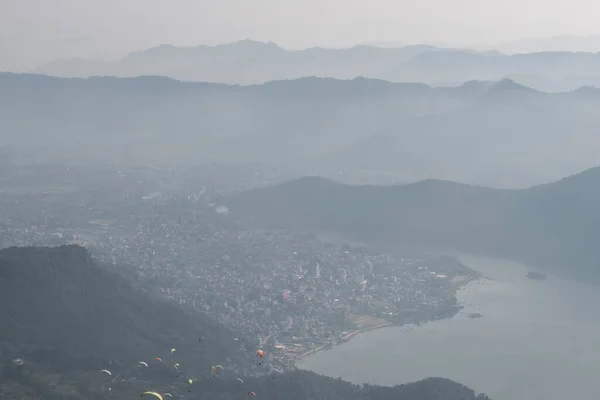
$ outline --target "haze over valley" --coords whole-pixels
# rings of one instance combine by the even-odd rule
[[[600,100],[600,89],[582,88],[574,92],[553,94],[536,91],[507,80],[496,82],[468,82],[456,88],[432,88],[423,84],[397,84],[371,79],[337,80],[311,77],[252,86],[231,86],[209,83],[185,83],[162,77],[66,79],[24,74],[0,74],[1,121],[6,133],[2,146],[22,158],[73,163],[120,164],[134,166],[196,166],[211,163],[232,164],[255,163],[278,170],[283,178],[315,175],[344,180],[350,183],[402,183],[432,178],[499,187],[523,187],[552,181],[596,165],[600,151],[596,135],[600,120],[596,110]]]
[[[311,400],[558,400],[597,397],[595,339],[600,329],[595,307],[600,274],[597,227],[600,223],[600,36],[597,26],[598,3],[576,0],[568,5],[538,0],[494,2],[426,0],[419,4],[385,0],[305,2],[180,0],[176,5],[155,0],[34,2],[7,0],[0,3],[0,398],[34,400],[216,399]]]

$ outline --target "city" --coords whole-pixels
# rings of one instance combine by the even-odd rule
[[[56,188],[36,191],[17,190],[25,174],[20,173],[2,193],[2,212],[10,217],[4,220],[0,237],[2,246],[77,244],[85,246],[97,259],[170,300],[211,315],[238,335],[266,351],[273,368],[290,368],[300,357],[347,340],[361,331],[392,325],[417,324],[454,315],[460,308],[455,296],[456,289],[479,276],[450,257],[408,257],[345,244],[328,243],[311,234],[269,230],[255,222],[229,212],[226,206],[218,203],[219,193],[208,186],[182,187],[166,190],[163,181],[143,178],[143,173],[131,171],[114,172],[115,179],[107,179],[108,172],[81,171],[76,180],[87,182],[74,188],[65,183],[60,190],[57,184],[45,180],[43,186]],[[72,182],[72,172],[64,170],[62,174],[53,171],[51,180]]]

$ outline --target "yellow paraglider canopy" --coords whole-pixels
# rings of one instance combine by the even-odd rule
[[[142,393],[140,396],[140,398],[146,395],[151,396],[153,396],[159,399],[160,400],[164,400],[162,396],[159,393],[151,391],[149,391]]]

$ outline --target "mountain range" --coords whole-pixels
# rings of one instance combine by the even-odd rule
[[[339,80],[314,77],[249,86],[182,82],[163,77],[66,79],[37,75],[0,73],[0,118],[2,146],[17,158],[37,161],[54,160],[89,163],[121,162],[139,165],[201,165],[208,162],[233,163],[256,162],[293,172],[297,176],[316,175],[344,180],[348,182],[401,183],[433,178],[498,187],[522,187],[554,180],[598,164],[600,115],[597,111],[600,103],[600,90],[585,86],[573,92],[552,94],[537,91],[508,80],[493,82],[472,81],[455,88],[433,88],[423,84],[402,84],[362,78]]]
[[[538,52],[557,51],[584,52],[597,53],[600,49],[600,35],[560,35],[558,36],[523,39],[508,42],[504,42],[493,46],[478,46],[475,48],[492,49],[509,54]]]
[[[432,85],[458,85],[471,80],[500,80],[506,78],[512,79],[521,84],[545,91],[562,91],[575,89],[581,86],[600,86],[600,54],[589,52],[548,51],[509,55],[495,51],[479,51],[438,47],[427,45],[418,45],[390,48],[361,45],[346,49],[309,48],[304,50],[286,50],[274,43],[244,40],[238,42],[213,46],[181,47],[166,44],[131,53],[116,61],[100,61],[77,58],[57,61],[40,66],[31,72],[61,77],[79,77],[102,76],[133,77],[143,75],[158,75],[186,81],[214,82],[232,84],[258,84],[276,80],[296,79],[308,76],[329,77],[343,79],[362,77],[388,80],[394,82],[417,82]]]
[[[203,314],[182,308],[157,296],[158,288],[137,288],[108,267],[97,264],[85,249],[76,245],[53,247],[7,248],[0,252],[0,398],[28,400],[91,400],[139,398],[144,391],[170,392],[176,398],[229,400],[245,398],[248,391],[257,392],[261,399],[324,400],[358,399],[362,400],[409,399],[432,400],[488,400],[460,384],[443,378],[430,378],[419,382],[392,387],[360,386],[302,371],[243,378],[243,384],[236,380],[237,372],[250,368],[255,349],[244,347],[244,341],[234,341],[231,333]],[[226,380],[211,380],[210,365],[224,364]]]
[[[320,178],[305,178],[241,193],[230,199],[228,204],[231,211],[256,216],[270,227],[332,233],[371,244],[408,249],[455,251],[509,258],[534,264],[542,268],[580,279],[600,280],[600,253],[597,244],[600,221],[600,166],[557,181],[524,189],[495,189],[437,180],[427,180],[407,185],[389,186],[351,186]]]

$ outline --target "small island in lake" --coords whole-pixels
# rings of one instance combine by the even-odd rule
[[[470,313],[472,314],[468,314],[467,317],[473,319],[478,318],[482,318],[483,316],[482,314],[476,313]]]
[[[534,280],[546,280],[547,278],[545,274],[540,272],[531,271],[526,274],[527,278]]]

